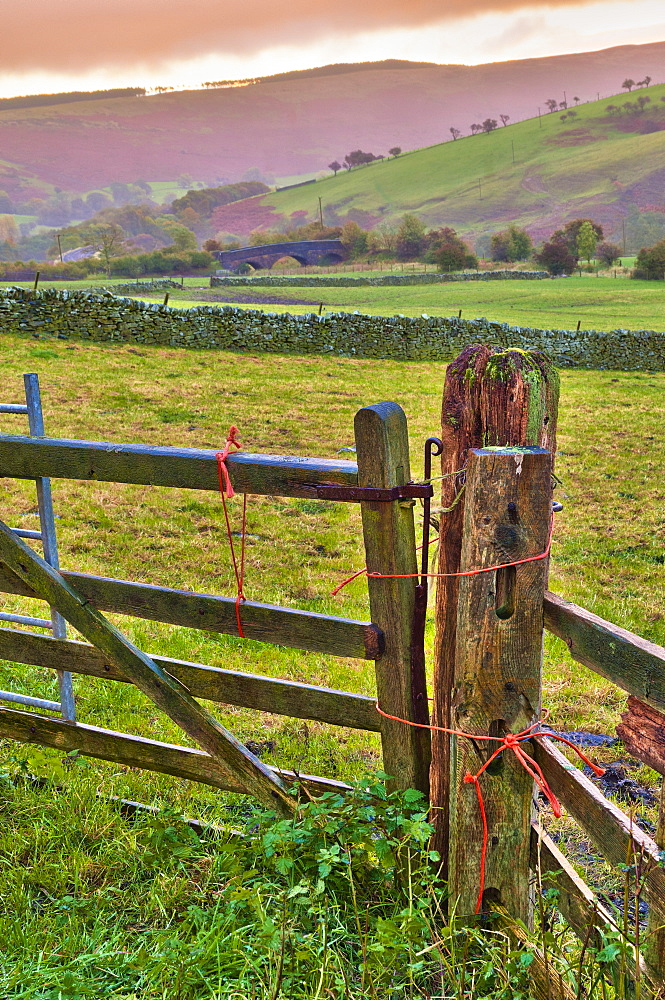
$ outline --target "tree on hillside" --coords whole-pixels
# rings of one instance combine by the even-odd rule
[[[498,127],[498,123],[496,119],[490,118],[486,118],[482,124],[482,130],[487,133],[490,132]]]
[[[596,255],[607,268],[610,268],[621,256],[622,252],[618,245],[608,242],[600,242],[596,249]]]
[[[640,81],[638,85],[642,86],[647,87],[650,85],[652,79],[649,75],[645,76],[644,80]]]
[[[640,112],[643,112],[647,104],[651,103],[650,97],[643,95],[639,95],[636,100],[636,103]]]
[[[400,146],[396,146],[389,149],[389,153],[393,158],[397,157],[401,154],[402,150]]]
[[[398,259],[403,260],[414,260],[421,256],[427,247],[426,229],[423,223],[415,214],[407,213],[402,217],[397,234],[396,248]]]
[[[334,160],[328,165],[328,169],[332,170],[335,176],[338,171],[342,169],[342,165],[338,161]]]
[[[535,261],[554,275],[570,274],[576,267],[577,259],[571,252],[561,231],[553,235],[551,239],[543,244],[539,252],[534,255]]]
[[[479,124],[475,123],[470,126],[471,133],[475,135],[476,134],[482,131],[482,126]]]
[[[10,214],[0,215],[0,243],[5,243],[10,247],[14,247],[20,238],[20,234],[14,217]]]
[[[578,96],[574,96],[573,99],[576,105],[577,105],[580,103],[580,99]]]
[[[627,89],[630,93],[635,85],[635,81],[629,78],[628,78],[623,81],[622,86],[623,89]]]
[[[508,229],[495,233],[492,237],[490,243],[490,255],[492,260],[496,261],[511,262],[528,259],[532,252],[533,246],[531,238],[525,230],[512,224]]]
[[[478,259],[468,246],[457,234],[455,230],[449,227],[445,227],[441,229],[432,231],[427,234],[427,238],[429,246],[426,256],[426,260],[437,264],[441,271],[450,271],[474,268],[478,267]]]
[[[590,221],[584,221],[579,229],[576,241],[576,246],[578,257],[585,259],[589,265],[592,258],[595,255],[598,239],[595,229]]]
[[[194,251],[198,249],[198,242],[195,234],[183,224],[171,220],[165,219],[162,224],[162,229],[167,238],[171,240],[172,246],[178,250],[185,251]]]
[[[549,109],[550,113],[553,113],[553,111],[558,109],[558,101],[554,99],[546,99],[545,104]]]
[[[500,114],[500,118],[502,122],[504,127],[507,126],[508,121],[510,120],[510,115]]]
[[[449,131],[450,131],[451,134],[454,142],[455,141],[459,138],[461,134],[460,130],[454,127],[450,127]]]

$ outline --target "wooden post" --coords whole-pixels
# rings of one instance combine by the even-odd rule
[[[462,476],[454,474],[465,468],[469,449],[492,445],[538,445],[555,454],[559,379],[556,371],[542,352],[500,351],[490,346],[472,345],[464,350],[447,368],[442,407],[442,496],[439,538],[439,573],[459,572],[465,502]],[[450,725],[450,700],[454,671],[459,580],[453,577],[438,580],[436,591],[436,629],[434,662],[433,721],[444,728]],[[446,862],[448,849],[449,740],[447,736],[433,732],[432,743],[431,795],[436,833],[433,844]]]
[[[474,785],[463,782],[466,774],[475,774],[497,745],[483,739],[483,735],[499,736],[524,730],[539,719],[542,664],[543,598],[548,572],[545,558],[500,570],[460,578],[455,670],[452,703],[452,728],[479,735],[477,741],[451,736],[449,888],[457,915],[474,913],[478,896],[483,835],[481,815]],[[546,551],[551,521],[551,457],[544,448],[472,450],[469,457],[461,565],[463,571],[516,561]],[[511,751],[505,752],[480,779],[489,830],[485,875],[485,901],[502,906],[513,916],[525,921],[529,914],[529,867],[533,782]]]
[[[388,574],[412,574],[404,578],[368,578],[371,620],[385,632],[385,652],[376,662],[377,698],[383,711],[400,718],[418,722],[429,721],[423,677],[412,683],[411,652],[417,569],[413,509],[413,501],[389,502],[362,502],[361,507],[367,568],[372,572]],[[355,416],[355,427],[359,486],[390,487],[410,481],[410,468],[406,415],[397,404],[389,402],[363,408]],[[381,724],[384,771],[393,779],[393,787],[403,789],[414,787],[427,794],[429,789],[430,731],[381,718]]]

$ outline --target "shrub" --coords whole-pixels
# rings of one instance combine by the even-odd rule
[[[461,270],[478,267],[478,259],[468,246],[457,234],[455,230],[449,227],[445,227],[441,229],[433,231],[428,234],[429,248],[427,255],[427,260],[436,263],[441,271]]]
[[[600,242],[596,249],[596,254],[599,260],[608,268],[612,266],[621,256],[622,251],[617,245],[609,242]]]
[[[641,249],[636,258],[636,265],[631,277],[644,279],[657,280],[665,279],[665,240],[662,240],[649,248],[645,248]]]
[[[491,259],[495,261],[511,262],[529,259],[533,249],[531,237],[525,230],[512,225],[508,229],[494,234],[491,239],[490,248]]]
[[[554,234],[551,240],[544,243],[540,250],[534,257],[537,263],[546,268],[550,274],[556,275],[569,274],[574,270],[577,264],[577,259],[570,249],[568,243],[561,232]]]

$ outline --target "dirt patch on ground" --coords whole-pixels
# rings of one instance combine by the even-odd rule
[[[576,129],[569,129],[562,132],[557,136],[545,141],[548,143],[557,146],[578,146],[600,141],[606,140],[608,136],[592,132],[585,128],[580,128]]]

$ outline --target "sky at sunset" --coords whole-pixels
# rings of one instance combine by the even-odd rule
[[[179,87],[197,86],[206,81],[244,78],[338,62],[356,62],[394,58],[442,63],[473,64],[595,50],[618,45],[665,40],[665,5],[662,0],[610,0],[606,2],[556,2],[532,5],[521,0],[288,0],[288,4],[273,0],[133,0],[0,0],[2,31],[0,37],[0,96],[108,87],[169,85]]]

